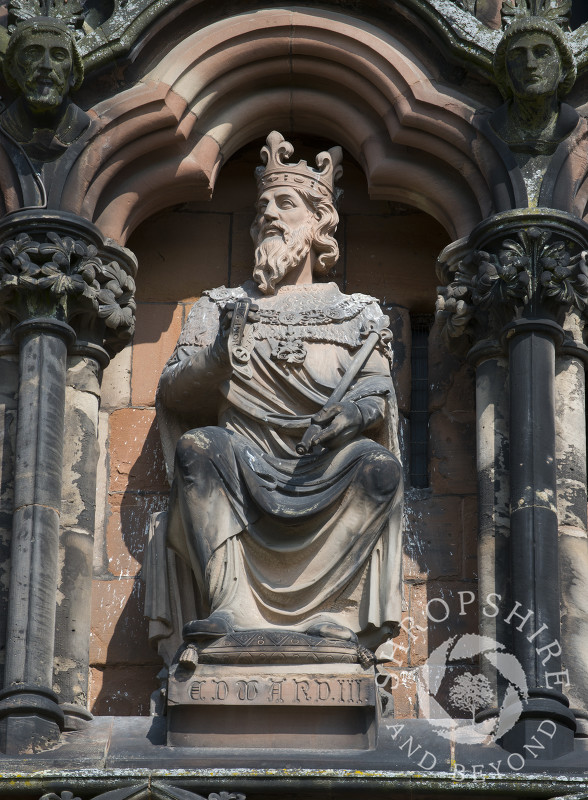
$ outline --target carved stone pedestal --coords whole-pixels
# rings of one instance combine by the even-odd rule
[[[168,745],[217,748],[227,747],[309,749],[369,749],[375,747],[377,722],[375,677],[373,669],[351,664],[302,666],[256,665],[203,665],[191,673],[178,666],[171,668],[168,691]]]
[[[309,749],[369,749],[375,747],[377,728],[377,697],[375,672],[369,661],[369,651],[351,643],[277,630],[235,633],[200,646],[189,645],[171,669],[168,686],[168,745],[217,748],[227,747]]]

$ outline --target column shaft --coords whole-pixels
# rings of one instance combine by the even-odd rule
[[[532,618],[522,626],[517,616],[512,621],[514,652],[524,668],[530,686],[545,686],[543,656],[537,653],[538,648],[560,639],[558,554],[557,485],[555,450],[555,347],[552,337],[545,333],[531,330],[514,336],[510,341],[511,513],[511,599],[520,605],[519,612],[524,616],[531,610]],[[549,662],[549,672],[561,669],[561,658],[553,655]],[[544,626],[543,630],[529,642],[529,636]]]
[[[94,358],[75,356],[69,359],[66,392],[65,425],[66,434],[63,467],[63,484],[60,547],[60,590],[56,613],[54,673],[54,689],[59,696],[61,707],[65,714],[65,729],[70,730],[82,727],[91,716],[87,708],[89,668],[89,645],[91,613],[92,572],[96,494],[96,474],[99,451],[97,438],[99,395],[99,364]]]
[[[556,446],[558,470],[559,562],[561,575],[566,577],[561,584],[561,593],[563,668],[568,671],[569,680],[562,679],[562,688],[569,697],[571,704],[582,711],[584,720],[588,719],[588,627],[588,542],[587,525],[585,368],[581,359],[562,354],[557,363],[556,386]]]
[[[504,358],[494,357],[483,360],[476,367],[477,454],[479,515],[478,568],[480,610],[480,633],[507,646],[510,633],[504,623],[504,612],[508,588],[508,572],[503,569],[508,560],[510,527],[509,508],[509,454],[508,431],[509,409],[508,384],[508,364]],[[500,614],[485,614],[484,610],[489,600],[498,605],[501,610]],[[495,681],[496,671],[488,667],[487,676],[491,681]]]
[[[4,746],[7,751],[20,752],[20,734],[10,723],[13,716],[20,731],[22,715],[29,718],[27,729],[36,729],[39,735],[31,734],[33,750],[58,737],[62,715],[52,692],[54,640],[62,476],[66,361],[68,340],[73,339],[73,331],[69,326],[56,320],[37,319],[18,326],[16,334],[20,340],[20,374],[16,447],[15,495],[11,557],[11,582],[9,596],[5,676],[0,713],[3,717]],[[40,715],[41,723],[32,718]]]

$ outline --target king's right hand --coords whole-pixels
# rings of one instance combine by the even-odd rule
[[[236,304],[232,301],[224,305],[220,312],[218,332],[212,350],[214,355],[221,361],[228,364],[230,359],[229,348],[231,325]],[[252,304],[248,311],[246,323],[252,323],[259,320],[258,306]]]

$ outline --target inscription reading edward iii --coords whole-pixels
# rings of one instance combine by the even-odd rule
[[[234,677],[219,679],[209,677],[193,680],[189,685],[189,696],[192,703],[213,704],[217,703],[240,704],[271,704],[302,705],[306,704],[343,705],[371,704],[373,700],[373,680],[356,676],[330,677],[292,677],[264,676],[255,679]]]

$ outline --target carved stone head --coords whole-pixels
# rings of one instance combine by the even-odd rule
[[[3,65],[5,79],[10,88],[19,91],[26,105],[33,114],[41,114],[57,110],[62,104],[70,89],[80,88],[83,80],[83,67],[81,58],[72,35],[66,25],[59,21],[46,17],[37,17],[18,24],[10,39]]]
[[[550,20],[539,17],[528,17],[514,22],[506,31],[497,48],[494,59],[494,72],[499,87],[505,99],[515,98],[520,101],[532,101],[540,97],[555,96],[561,99],[572,89],[576,78],[576,63],[572,52],[560,27]]]
[[[257,214],[250,231],[256,247],[254,277],[263,291],[271,295],[275,290],[275,286],[292,269],[298,266],[312,249],[314,256],[314,274],[328,274],[338,259],[339,251],[334,235],[339,219],[335,206],[340,193],[334,184],[342,171],[340,164],[342,153],[339,147],[319,154],[316,159],[318,169],[310,168],[305,160],[292,164],[283,160],[293,153],[293,146],[275,131],[269,135],[261,153],[265,166],[256,169],[258,188]]]

